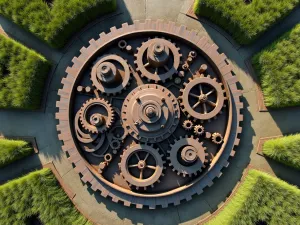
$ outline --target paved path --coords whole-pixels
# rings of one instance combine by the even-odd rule
[[[10,179],[48,162],[53,161],[63,179],[76,194],[75,200],[79,207],[83,210],[96,222],[100,224],[165,224],[194,224],[202,218],[210,214],[223,201],[233,188],[241,176],[242,172],[249,162],[253,165],[268,171],[289,182],[300,186],[300,180],[296,180],[300,173],[294,170],[273,162],[255,154],[255,148],[260,137],[291,133],[300,131],[300,123],[296,122],[300,115],[300,108],[295,108],[261,113],[257,112],[257,102],[254,82],[247,72],[244,60],[267,44],[286,29],[285,24],[293,25],[300,20],[296,12],[286,19],[285,23],[271,30],[271,35],[266,34],[261,40],[260,44],[238,49],[216,30],[206,23],[201,23],[185,15],[193,0],[171,0],[167,1],[157,0],[119,0],[119,8],[117,12],[111,15],[103,17],[80,33],[75,36],[67,47],[61,51],[51,49],[32,35],[26,32],[1,17],[0,23],[7,33],[28,46],[43,54],[54,63],[54,68],[50,87],[48,92],[46,108],[45,112],[0,111],[0,133],[9,136],[35,136],[40,150],[40,154],[0,170],[0,180]],[[102,31],[108,32],[111,26],[120,26],[125,22],[132,23],[133,20],[143,20],[148,18],[169,20],[185,25],[190,29],[196,29],[200,35],[206,35],[220,47],[220,51],[226,53],[232,62],[244,93],[244,112],[243,132],[241,136],[241,143],[236,155],[228,169],[224,171],[223,176],[210,188],[206,190],[204,194],[196,197],[188,203],[184,203],[177,207],[171,207],[167,209],[151,210],[140,210],[124,207],[100,196],[98,193],[94,193],[88,186],[82,184],[78,176],[74,171],[61,150],[61,144],[57,138],[55,114],[56,110],[55,103],[58,99],[57,90],[61,87],[60,80],[66,75],[64,71],[73,57],[79,54],[79,50],[82,46],[86,46],[91,38],[97,38]]]

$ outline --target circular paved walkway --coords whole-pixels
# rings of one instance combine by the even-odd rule
[[[75,200],[79,208],[85,212],[95,222],[101,224],[165,224],[194,224],[214,211],[222,203],[241,177],[243,171],[249,163],[256,167],[261,168],[289,182],[300,186],[300,181],[294,178],[299,177],[299,172],[259,156],[254,152],[259,138],[269,136],[300,132],[300,123],[295,123],[300,115],[300,108],[294,108],[262,113],[258,112],[255,84],[248,73],[244,60],[272,41],[280,34],[300,20],[294,14],[288,17],[284,23],[280,24],[252,46],[241,48],[231,44],[232,40],[228,41],[224,36],[207,23],[202,23],[186,16],[185,14],[194,0],[171,0],[167,1],[155,0],[118,0],[119,8],[117,12],[104,17],[90,25],[77,35],[73,39],[61,52],[50,48],[31,35],[25,32],[0,17],[0,23],[16,39],[46,56],[54,64],[52,78],[48,92],[45,112],[0,111],[0,134],[8,136],[32,136],[36,137],[40,153],[15,165],[6,167],[0,171],[3,180],[10,179],[18,175],[23,171],[35,168],[52,160],[62,177],[76,195]],[[146,19],[160,19],[174,21],[197,31],[199,35],[207,36],[220,47],[220,52],[224,52],[229,58],[234,66],[236,74],[239,78],[244,95],[244,119],[240,145],[235,156],[221,178],[201,195],[196,197],[191,201],[178,206],[165,209],[149,210],[141,210],[133,208],[129,208],[116,204],[94,192],[87,186],[82,183],[70,164],[61,150],[61,145],[57,137],[55,115],[56,109],[55,104],[58,99],[57,91],[61,86],[61,79],[66,75],[64,71],[71,63],[71,59],[79,54],[79,49],[83,46],[87,46],[89,39],[96,38],[103,31],[108,32],[110,27],[114,26],[119,27],[125,22],[130,23],[134,20],[143,20]]]

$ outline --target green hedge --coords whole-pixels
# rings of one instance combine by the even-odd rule
[[[25,176],[9,182],[1,186],[0,187],[0,225],[18,225],[25,224],[30,217],[37,216],[44,225],[86,225],[90,224],[76,209],[68,197],[58,183],[55,177],[49,169],[44,169],[31,173]]]
[[[0,108],[9,108],[35,110],[40,108],[44,86],[46,78],[50,69],[50,63],[43,57],[32,50],[29,49],[17,42],[2,35],[0,35]]]
[[[244,3],[244,0],[196,0],[194,4],[194,10],[195,14],[208,18],[226,30],[235,40],[241,44],[249,44],[255,40],[267,30],[285,17],[299,4],[300,0],[252,0],[252,3],[248,4]]]
[[[255,170],[250,170],[244,181],[228,204],[218,215],[207,223],[210,225],[253,225],[257,224],[280,225],[293,225],[299,224],[300,218],[300,189],[268,174]]]
[[[300,33],[300,25],[297,25],[296,27],[256,55],[253,57],[252,62],[259,77],[264,96],[264,100],[267,107],[276,108],[291,106],[300,106]]]
[[[275,160],[286,165],[296,168],[296,169],[300,169],[300,134],[295,134],[297,135],[291,135],[266,141],[263,146],[263,154],[270,158]]]
[[[30,143],[20,140],[16,140],[0,139],[0,168],[5,166],[18,160],[30,155],[34,153],[34,151]]]
[[[42,0],[0,0],[0,14],[27,30],[31,32],[44,41],[53,47],[60,48],[64,46],[73,33],[82,28],[85,24],[103,14],[114,11],[116,8],[116,0],[54,0],[52,6],[50,7]]]

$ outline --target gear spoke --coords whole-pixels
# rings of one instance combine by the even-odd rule
[[[200,83],[199,86],[200,94],[203,95],[203,91],[202,86]]]
[[[194,110],[200,103],[200,101],[199,101],[191,107],[193,108]]]
[[[198,99],[199,99],[199,96],[190,92],[189,95]]]
[[[129,169],[130,168],[138,167],[138,164],[134,164],[132,165],[128,165]]]
[[[207,100],[207,103],[212,106],[215,107],[216,107],[216,103],[213,102],[209,100]]]
[[[215,89],[213,89],[207,93],[206,96],[210,96],[209,95],[215,92]]]
[[[148,152],[144,159],[144,161],[146,161],[150,153]]]
[[[134,154],[136,157],[140,162],[140,158],[137,153]]]
[[[147,165],[146,167],[151,169],[156,170],[156,166]]]
[[[140,173],[139,179],[143,179],[143,168],[142,170],[141,168]]]
[[[207,109],[205,101],[203,104],[203,110],[204,114],[207,114]]]
[[[144,64],[144,67],[148,67],[150,65],[149,62],[148,62]]]

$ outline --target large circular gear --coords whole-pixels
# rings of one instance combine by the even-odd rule
[[[171,79],[174,74],[177,74],[181,59],[181,55],[178,48],[171,42],[162,38],[155,38],[144,42],[135,55],[136,60],[135,61],[136,66],[136,70],[140,72],[142,77],[146,77],[149,81],[151,80],[156,82],[156,83],[160,81],[164,83],[167,79]]]
[[[132,24],[123,23],[120,28],[112,27],[109,33],[101,33],[97,40],[91,39],[86,47],[80,48],[80,55],[72,59],[73,64],[66,69],[67,76],[62,79],[62,88],[58,91],[59,99],[56,104],[58,111],[55,116],[58,121],[57,129],[58,133],[58,138],[63,142],[62,149],[68,156],[68,161],[73,164],[76,172],[80,174],[80,178],[82,182],[88,184],[93,191],[99,191],[101,196],[109,198],[116,203],[122,203],[129,207],[134,206],[138,208],[146,207],[152,209],[159,207],[165,208],[171,205],[178,205],[185,201],[190,201],[195,194],[201,194],[208,187],[212,186],[222,174],[224,168],[228,167],[230,158],[234,155],[240,140],[238,136],[242,131],[241,123],[243,120],[242,110],[243,106],[241,99],[242,91],[237,88],[238,79],[234,74],[232,65],[225,54],[219,53],[218,46],[214,44],[205,36],[198,35],[196,31],[190,31],[184,26],[179,26],[172,22],[165,22],[161,20],[148,20],[144,21],[136,21]],[[74,128],[74,118],[77,112],[76,103],[77,99],[82,99],[82,95],[91,95],[95,93],[76,93],[77,85],[85,86],[87,82],[82,82],[82,78],[87,74],[86,70],[100,54],[111,53],[117,45],[119,40],[125,40],[133,44],[138,40],[139,44],[148,37],[152,38],[156,36],[164,36],[173,40],[180,45],[182,52],[188,52],[193,49],[198,55],[193,66],[205,63],[207,67],[212,69],[211,74],[222,82],[228,98],[226,105],[227,126],[226,131],[222,133],[224,137],[223,144],[219,145],[219,149],[210,163],[200,175],[193,178],[181,178],[192,181],[182,186],[177,186],[169,190],[164,191],[160,190],[156,191],[156,187],[164,186],[167,179],[162,179],[162,182],[149,191],[140,191],[128,190],[125,186],[114,184],[111,180],[111,176],[108,180],[104,174],[98,174],[98,169],[92,165],[86,157],[89,153],[82,151],[78,144],[78,140]],[[186,73],[184,77],[190,77],[190,73]],[[90,81],[88,76],[85,81]],[[201,63],[198,59],[202,59]],[[89,137],[86,141],[90,141]],[[176,177],[176,174],[171,173]]]
[[[160,155],[158,150],[148,145],[140,144],[134,144],[125,150],[121,157],[121,161],[119,165],[121,173],[124,178],[129,184],[134,186],[138,189],[139,188],[143,188],[145,189],[150,186],[153,187],[155,182],[160,182],[159,178],[164,175],[163,172],[164,166],[163,155]]]
[[[162,86],[154,84],[149,84],[140,86],[133,90],[125,99],[122,108],[122,119],[124,126],[128,131],[129,134],[136,139],[142,142],[154,143],[163,141],[171,135],[177,127],[178,123],[179,123],[180,113],[179,105],[175,96],[166,88]]]
[[[197,173],[201,172],[204,167],[205,169],[205,164],[207,161],[206,156],[208,155],[206,152],[206,147],[203,146],[203,142],[199,142],[199,139],[195,139],[192,135],[192,137],[182,137],[178,140],[171,146],[171,150],[168,152],[169,156],[167,157],[171,164],[169,164],[178,175],[187,176],[197,175]]]
[[[121,57],[117,55],[107,55],[100,58],[95,64],[92,69],[91,73],[91,77],[92,85],[98,90],[103,93],[109,95],[115,95],[122,92],[129,85],[130,77],[130,70],[128,65],[126,61]]]
[[[112,107],[108,102],[103,99],[99,98],[92,98],[94,99],[90,99],[84,103],[79,112],[81,125],[86,130],[92,133],[102,133],[108,129],[110,128],[114,121],[114,111]]]
[[[205,77],[204,75],[194,75],[193,78],[189,78],[189,82],[184,84],[184,89],[180,89],[181,95],[179,98],[181,101],[180,105],[181,105],[183,112],[187,113],[188,117],[191,117],[197,120],[205,121],[215,117],[220,113],[224,105],[225,97],[224,95],[226,91],[222,88],[222,84],[217,82],[216,78],[212,78],[209,76]],[[215,96],[211,98],[212,95],[216,95]]]

